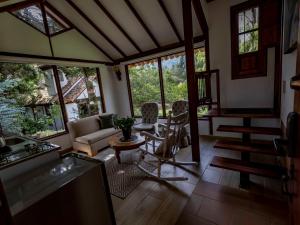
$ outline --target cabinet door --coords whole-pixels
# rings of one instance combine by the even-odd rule
[[[10,212],[9,206],[7,201],[4,189],[0,178],[0,225],[11,225],[13,224],[12,219]]]

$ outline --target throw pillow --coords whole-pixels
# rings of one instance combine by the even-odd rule
[[[114,127],[113,118],[114,120],[114,115],[112,114],[108,114],[106,115],[100,115],[99,117],[100,125],[100,129],[105,129]]]

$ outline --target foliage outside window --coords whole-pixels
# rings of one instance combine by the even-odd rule
[[[39,65],[33,64],[0,63],[0,124],[4,133],[12,133],[22,135],[26,135],[34,137],[41,138],[59,133],[65,131],[64,124],[62,117],[59,100],[54,98],[56,94],[55,81],[52,73],[48,73],[42,70]]]
[[[159,78],[158,65],[158,60],[152,60],[150,61],[146,61],[128,66],[128,69],[131,89],[132,101],[135,116],[141,116],[141,112],[140,110],[143,103],[150,102],[157,102],[159,105],[159,115],[161,116],[163,115],[161,103],[160,82]]]
[[[239,54],[241,54],[258,51],[259,39],[259,9],[258,7],[254,7],[238,13],[238,28],[239,50]]]
[[[161,95],[163,94],[165,99],[165,110],[166,108],[165,116],[171,109],[172,103],[178,100],[186,100],[188,99],[186,71],[185,60],[185,56],[184,52],[161,57],[162,80],[164,93],[161,92],[160,83],[158,63],[158,59],[128,65],[128,72],[130,84],[133,109],[134,116],[141,116],[140,109],[142,104],[146,102],[157,102],[160,106],[160,110],[159,115],[161,116],[164,114],[162,110],[163,108],[161,104]],[[206,71],[205,54],[204,48],[195,49],[195,72]],[[207,112],[207,107],[199,107],[199,116],[202,114]]]
[[[99,84],[97,79],[96,70],[93,68],[67,67],[59,67],[58,70],[61,81],[61,85],[65,107],[67,112],[68,121],[71,121],[82,118],[98,114],[102,111],[102,106],[100,90]]]

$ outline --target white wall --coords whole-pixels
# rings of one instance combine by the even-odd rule
[[[102,66],[100,69],[102,84],[104,95],[104,99],[106,107],[106,111],[110,113],[115,113],[119,114],[120,112],[119,107],[120,101],[118,95],[118,93],[122,87],[120,89],[120,83],[117,79],[116,75],[113,72],[111,67],[107,66]]]
[[[285,126],[286,126],[286,122],[288,113],[292,111],[293,111],[294,105],[294,92],[295,91],[290,88],[290,78],[296,75],[296,67],[297,51],[295,51],[289,54],[284,54],[282,57],[282,78],[281,109],[281,119]]]
[[[274,49],[269,51],[268,59],[269,59],[267,76],[263,77],[233,80],[231,78],[231,39],[230,16],[230,7],[245,1],[246,0],[218,0],[207,4],[207,17],[209,28],[211,69],[220,69],[221,95],[221,106],[224,107],[266,107],[273,108],[274,64]]]

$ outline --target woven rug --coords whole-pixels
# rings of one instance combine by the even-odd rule
[[[106,171],[108,179],[110,191],[111,194],[122,199],[125,199],[144,179],[148,177],[148,175],[139,169],[134,163],[138,158],[138,154],[134,151],[130,151],[126,152],[121,152],[121,164],[118,164],[117,160],[114,156],[110,159],[105,162]],[[152,172],[156,169],[154,166],[144,163],[140,164],[146,169]]]

